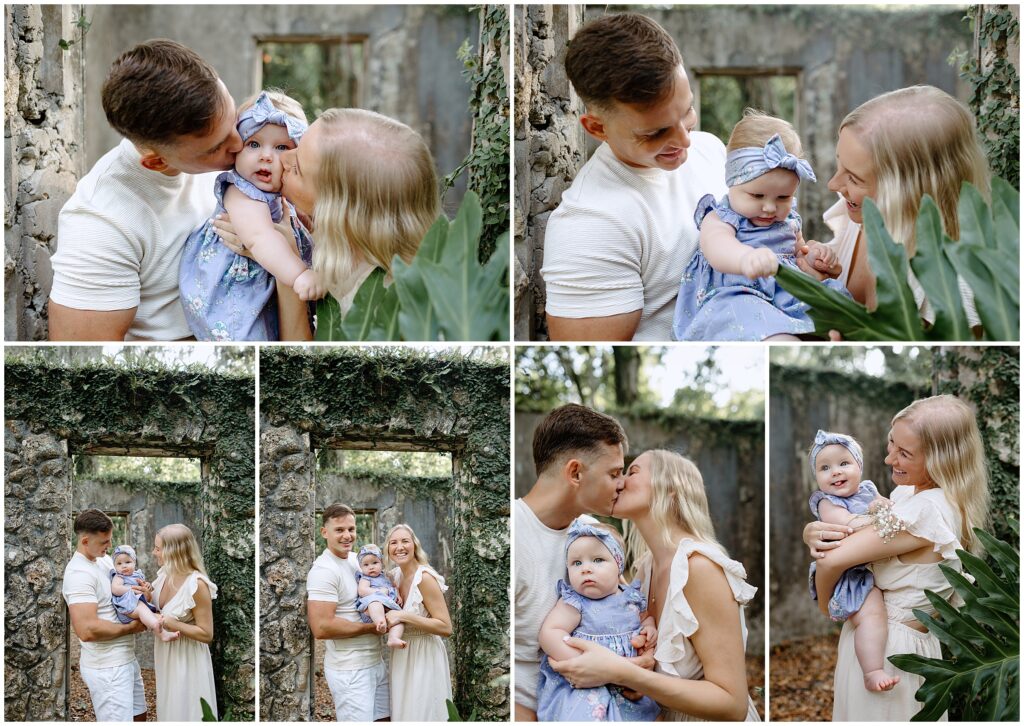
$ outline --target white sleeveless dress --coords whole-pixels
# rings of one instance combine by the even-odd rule
[[[840,635],[834,685],[833,721],[907,721],[923,707],[913,696],[923,682],[923,678],[895,668],[887,659],[893,654],[916,654],[930,658],[942,658],[940,642],[934,635],[916,630],[903,623],[916,620],[911,610],[918,608],[934,615],[934,610],[924,594],[927,588],[955,606],[963,604],[937,566],[943,564],[959,572],[962,566],[954,551],[961,547],[958,534],[961,529],[961,517],[950,505],[941,489],[934,488],[915,494],[913,486],[899,486],[892,492],[893,513],[903,521],[908,532],[934,543],[934,551],[943,555],[942,563],[906,563],[895,557],[869,564],[878,588],[882,591],[888,617],[888,632],[885,653],[884,670],[891,675],[898,674],[901,680],[891,691],[871,692],[864,687],[862,671],[854,649],[854,626],[847,620]],[[940,721],[949,720],[944,713]]]
[[[452,698],[451,678],[447,650],[443,639],[438,635],[424,632],[407,623],[402,637],[409,645],[404,649],[391,649],[390,675],[391,681],[391,721],[435,722],[449,720],[445,700]],[[444,580],[432,567],[420,565],[416,571],[402,610],[423,617],[431,617],[424,605],[420,585],[424,573],[429,573],[437,582],[442,592],[447,590]],[[396,585],[400,589],[402,576],[399,567],[391,572]]]
[[[156,680],[158,721],[202,721],[201,698],[205,698],[216,716],[217,707],[213,667],[208,645],[182,635],[168,643],[154,637],[154,664]],[[187,624],[193,624],[194,597],[200,580],[207,584],[212,599],[217,598],[217,587],[206,575],[193,571],[172,598],[162,607],[161,612]],[[167,581],[167,574],[162,569],[154,583],[154,601],[160,603],[160,591]]]
[[[722,568],[736,601],[740,606],[740,621],[744,646],[748,637],[742,606],[752,599],[758,589],[745,582],[746,574],[742,564],[729,558],[716,546],[684,537],[678,545],[671,565],[668,590],[671,596],[665,605],[658,626],[658,643],[655,650],[656,672],[693,680],[703,679],[703,666],[689,638],[699,629],[699,624],[683,592],[689,576],[689,556],[695,553],[703,555]],[[637,572],[642,582],[641,591],[649,599],[652,559],[648,552],[638,563]],[[662,718],[668,721],[697,721],[702,720],[663,707]],[[748,710],[744,721],[761,721],[752,700],[748,695]]]

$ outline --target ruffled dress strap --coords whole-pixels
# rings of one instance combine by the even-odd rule
[[[224,209],[224,199],[228,186],[235,186],[238,190],[251,199],[266,203],[270,209],[272,219],[276,224],[282,217],[282,198],[280,193],[267,192],[258,188],[252,183],[232,169],[221,173],[216,177],[214,190],[219,207]]]
[[[417,607],[422,606],[423,602],[423,597],[420,590],[420,586],[424,574],[429,573],[437,582],[442,593],[448,589],[444,579],[439,573],[431,567],[426,565],[420,565],[415,572],[403,609],[410,611]],[[400,585],[401,581],[399,568],[395,568],[393,574],[395,582]]]
[[[856,493],[846,497],[842,497],[816,490],[809,499],[809,506],[815,518],[820,519],[819,507],[821,500],[826,500],[835,505],[840,507],[853,514],[862,514],[866,513],[870,504],[878,495],[878,490],[870,479],[861,482]]]
[[[567,583],[561,579],[557,582],[556,589],[559,598],[567,604],[582,613],[584,609],[584,598]]]
[[[186,579],[172,599],[165,604],[162,612],[178,619],[186,617],[188,613],[192,611],[196,605],[195,596],[200,581],[206,582],[212,600],[217,598],[218,588],[207,575],[194,570]]]
[[[907,487],[911,493],[897,490],[893,498],[892,514],[899,518],[909,533],[933,543],[935,552],[940,553],[945,560],[957,560],[956,550],[963,548],[958,535],[961,528],[960,517],[950,505],[941,489],[935,488],[912,494],[912,487]]]
[[[638,578],[630,584],[621,586],[624,600],[627,603],[636,604],[640,612],[647,610],[647,600],[642,593],[641,588],[641,582]]]
[[[679,544],[671,564],[668,597],[659,624],[659,635],[655,658],[663,664],[672,664],[682,660],[686,652],[688,638],[698,630],[699,623],[684,594],[689,575],[689,557],[696,552],[703,555],[722,568],[736,602],[741,606],[750,601],[758,590],[746,581],[746,573],[741,563],[729,558],[716,546],[685,537]]]
[[[707,214],[714,211],[721,221],[738,230],[748,221],[732,209],[729,203],[728,195],[723,196],[717,203],[712,195],[705,195],[698,202],[694,216],[695,223],[699,229]]]

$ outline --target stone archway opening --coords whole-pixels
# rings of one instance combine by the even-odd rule
[[[314,550],[317,557],[327,546],[319,531],[324,508],[337,501],[351,506],[356,513],[357,535],[355,550],[367,543],[375,543],[386,554],[385,538],[390,528],[402,522],[413,528],[432,566],[448,581],[452,569],[451,492],[453,480],[453,458],[450,452],[426,451],[380,444],[370,449],[364,442],[346,442],[342,447],[326,447],[314,449],[316,464],[314,502]],[[329,691],[323,676],[324,641],[317,641],[310,636],[312,663],[310,670],[314,721],[335,721],[335,716]],[[450,641],[446,641],[453,670],[456,669]]]
[[[99,509],[108,515],[114,523],[110,553],[120,544],[128,544],[134,548],[138,557],[138,567],[150,582],[155,580],[158,568],[152,550],[155,535],[165,524],[182,523],[192,529],[202,549],[203,543],[202,520],[196,516],[202,483],[202,461],[198,458],[150,456],[133,456],[131,450],[121,455],[100,455],[78,454],[72,456],[70,533],[69,548],[73,552],[76,546],[72,526],[75,517],[84,509]],[[67,646],[67,717],[69,721],[95,721],[95,716],[87,689],[79,673],[80,642],[69,624]],[[135,636],[136,655],[142,673],[150,720],[156,721],[152,634],[146,632]]]

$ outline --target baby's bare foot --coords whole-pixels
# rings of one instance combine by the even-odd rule
[[[397,637],[396,638],[393,634],[388,636],[387,643],[387,647],[395,649],[403,649],[407,647],[407,642]]]
[[[164,642],[168,642],[176,639],[180,636],[180,632],[171,632],[161,628],[155,633],[160,640]]]
[[[900,680],[899,676],[891,676],[881,669],[879,670],[870,671],[864,675],[864,682],[867,690],[875,692],[887,691],[892,689]]]

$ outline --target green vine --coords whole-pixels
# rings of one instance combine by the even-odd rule
[[[61,37],[58,42],[59,47],[65,52],[70,51],[72,45],[83,40],[91,26],[91,22],[86,19],[84,10],[74,22],[74,26],[79,32],[79,36],[77,40],[73,38],[69,40]]]
[[[1019,76],[1009,56],[1008,45],[1019,41],[1019,23],[1007,5],[974,5],[963,19],[974,26],[977,40],[974,56],[965,51],[952,53],[949,60],[960,68],[960,75],[971,87],[971,95],[968,102],[976,120],[979,134],[986,151],[993,175],[1007,180],[1016,189],[1020,183],[1019,155],[1020,137]],[[992,58],[984,57],[991,52]]]
[[[471,151],[461,164],[443,180],[443,189],[448,190],[464,170],[469,169],[468,188],[478,193],[483,212],[483,229],[478,258],[482,265],[490,258],[495,249],[498,237],[509,229],[509,154],[510,144],[508,91],[501,59],[508,52],[509,24],[507,5],[487,5],[480,8],[480,49],[475,53],[467,38],[457,52],[465,67],[463,74],[471,86],[470,109],[474,116]]]

